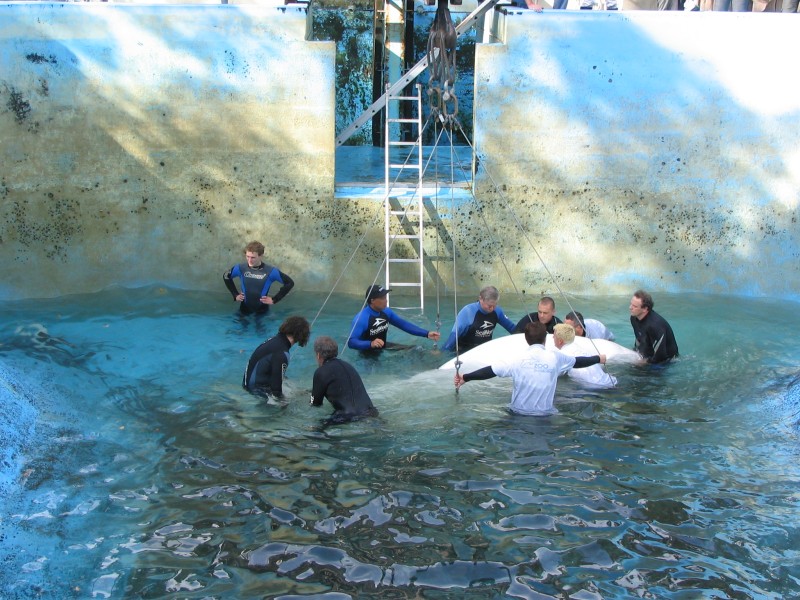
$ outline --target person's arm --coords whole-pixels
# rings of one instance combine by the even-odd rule
[[[511,333],[524,333],[526,327],[528,323],[534,322],[532,315],[534,313],[529,313],[520,320],[516,325],[514,329]]]
[[[235,284],[232,278],[240,276],[239,273],[238,265],[234,265],[232,268],[223,274],[223,280],[226,287],[232,295],[233,299],[237,300],[240,293]]]
[[[311,405],[318,407],[323,404],[325,393],[325,387],[323,384],[322,378],[320,374],[320,369],[317,369],[314,374],[313,379],[311,397]]]
[[[368,350],[371,348],[371,344],[370,340],[361,339],[362,335],[366,332],[369,319],[368,310],[369,309],[365,308],[353,319],[351,326],[351,333],[348,339],[347,344],[349,348],[357,350]]]
[[[649,356],[645,357],[648,363],[654,364],[666,361],[670,358],[667,352],[666,331],[662,331],[658,337],[653,337],[647,336],[648,352]]]
[[[462,374],[456,373],[454,380],[455,387],[458,388],[468,381],[475,380],[483,380],[492,378],[497,376],[491,367],[492,366],[487,366],[467,374]]]
[[[497,376],[490,365],[463,375],[464,382],[475,380],[484,380],[493,378]]]
[[[388,318],[389,322],[409,334],[421,337],[428,337],[430,333],[429,331],[401,318],[390,309],[385,309],[384,311]]]
[[[596,364],[606,364],[606,355],[602,354],[601,355],[589,356],[575,357],[575,363],[573,367],[577,369],[589,367]]]
[[[271,357],[271,362],[270,381],[269,385],[271,394],[279,398],[283,397],[282,385],[283,383],[283,375],[285,370],[288,366],[288,359],[284,353],[276,350]]]
[[[279,291],[272,298],[273,304],[277,303],[289,293],[294,286],[294,281],[286,274],[280,271],[278,271],[279,278],[276,281],[283,284]]]
[[[503,310],[498,306],[494,309],[497,314],[498,322],[504,329],[510,333],[515,333],[515,324],[505,315]]]
[[[461,338],[466,332],[474,320],[477,310],[477,303],[473,303],[462,308],[458,313],[452,331],[443,348],[451,351],[456,349],[456,340]]]
[[[263,343],[254,351],[249,360],[243,377],[242,386],[246,389],[250,390],[250,380],[254,370],[258,364],[258,363],[269,351],[267,344]]]

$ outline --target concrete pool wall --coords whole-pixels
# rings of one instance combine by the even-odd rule
[[[225,292],[219,279],[251,238],[267,244],[267,258],[295,278],[299,290],[328,291],[344,270],[338,290],[360,293],[376,274],[382,256],[383,226],[372,222],[379,199],[335,197],[335,44],[307,41],[306,11],[249,5],[177,6],[35,3],[0,5],[0,174],[2,278],[0,298],[39,297],[158,282],[179,287]],[[488,42],[476,48],[474,127],[479,166],[475,184],[479,206],[463,199],[444,221],[458,242],[458,290],[471,293],[483,282],[511,290],[501,256],[516,287],[534,294],[554,291],[543,261],[568,293],[627,294],[637,288],[798,298],[800,242],[797,223],[800,194],[800,96],[792,61],[800,52],[796,18],[779,14],[514,12],[495,15]],[[367,231],[363,248],[345,270],[358,239]],[[450,266],[442,276],[452,286]]]

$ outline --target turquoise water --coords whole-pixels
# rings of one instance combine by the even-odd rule
[[[267,404],[240,389],[241,375],[250,352],[290,314],[315,315],[325,297],[293,292],[260,326],[239,322],[226,295],[151,288],[5,304],[0,315],[0,362],[40,388],[33,402],[38,415],[35,436],[2,499],[0,598],[577,598],[788,598],[800,596],[800,385],[795,385],[800,355],[792,334],[800,325],[798,306],[771,300],[656,294],[656,309],[673,323],[683,357],[664,370],[611,366],[621,385],[618,390],[585,393],[568,380],[559,383],[558,415],[546,419],[509,416],[504,409],[511,393],[508,380],[472,382],[455,395],[450,373],[433,370],[451,356],[434,351],[432,343],[393,330],[390,340],[419,342],[419,349],[366,360],[349,351],[343,356],[359,368],[382,418],[320,430],[319,423],[332,409],[309,407],[308,392],[315,365],[310,348],[293,348],[286,403]],[[611,326],[621,344],[632,345],[626,297],[571,298],[574,308]],[[337,295],[327,304],[312,333],[344,338],[361,298]],[[425,316],[411,315],[419,325],[434,326],[437,302],[431,298]],[[514,320],[524,313],[522,302],[503,297],[501,303]],[[452,323],[452,297],[441,308],[445,334]],[[563,300],[556,297],[559,316],[567,312]]]

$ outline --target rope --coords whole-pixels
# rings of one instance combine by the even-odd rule
[[[500,187],[485,166],[484,161],[481,161],[485,172],[491,181],[494,188],[500,196],[503,204],[511,214],[517,227],[545,270],[548,276],[557,289],[560,296],[568,306],[571,312],[577,312],[560,286],[556,278],[550,270],[533,243],[528,233],[515,212],[510,206]],[[510,273],[501,253],[501,261],[511,281],[516,293],[519,294],[519,291],[511,278]],[[488,230],[488,224],[486,223],[482,208],[475,199],[476,208]],[[467,143],[474,152],[474,148],[459,123],[459,128],[467,141]],[[599,350],[594,342],[591,338],[588,338],[597,353],[600,354]]]
[[[384,206],[402,173],[402,169],[400,169],[391,184],[384,198],[383,204],[379,206],[371,220],[360,237],[356,246],[336,280],[332,288],[326,297],[311,323],[311,329],[323,311],[355,256],[375,222],[377,222],[381,212],[385,210]],[[404,207],[403,215],[400,220],[401,225],[407,218],[407,212],[412,201],[421,190],[416,190],[415,193]],[[375,285],[388,257],[388,252],[381,262],[371,285]],[[355,323],[350,330],[340,353],[342,357],[348,348],[346,342],[353,334]],[[431,121],[430,116],[419,133],[418,142],[422,137]],[[405,167],[412,155],[409,153],[405,160],[403,167]],[[366,297],[359,310],[359,313],[366,305]],[[394,243],[393,239],[388,248],[391,249]]]

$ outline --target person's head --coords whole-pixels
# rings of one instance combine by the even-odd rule
[[[526,325],[524,332],[525,338],[528,345],[539,344],[544,344],[547,336],[547,330],[544,324],[540,322],[531,322]]]
[[[338,346],[335,340],[328,336],[320,336],[315,339],[313,348],[319,363],[321,364],[327,360],[334,358],[338,355]]]
[[[251,241],[245,248],[244,252],[248,265],[252,267],[256,267],[260,265],[262,261],[261,258],[265,251],[264,245],[257,241]]]
[[[374,310],[383,310],[388,306],[387,294],[392,291],[379,285],[373,285],[366,289],[365,297],[367,305]]]
[[[496,287],[490,285],[483,287],[480,291],[478,300],[482,310],[485,312],[490,313],[495,310],[499,299],[499,292]]]
[[[645,291],[640,289],[633,293],[629,309],[631,315],[639,320],[644,319],[652,310],[654,305],[653,300],[651,295]]]
[[[544,297],[540,299],[537,310],[539,321],[544,324],[549,323],[553,318],[555,311],[555,301],[550,297]]]
[[[553,338],[555,346],[560,349],[560,348],[573,342],[575,338],[576,333],[574,329],[571,325],[564,323],[554,325]]]
[[[279,333],[291,338],[292,341],[302,347],[306,345],[310,336],[310,326],[308,322],[304,317],[298,316],[290,316],[283,321],[279,328]]]
[[[565,322],[573,327],[577,336],[585,336],[584,320],[583,316],[580,312],[574,311],[567,314],[564,319]]]

